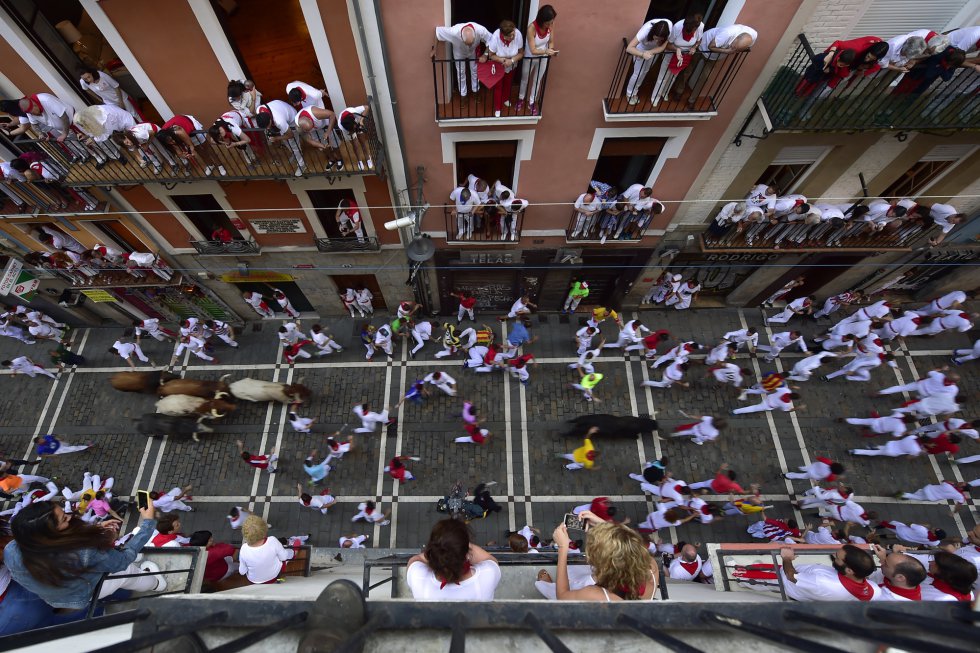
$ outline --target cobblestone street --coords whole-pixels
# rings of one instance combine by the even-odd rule
[[[699,362],[687,373],[692,388],[644,388],[641,381],[661,376],[639,357],[607,348],[595,367],[606,376],[596,391],[602,403],[590,404],[567,385],[578,378],[567,366],[575,361],[573,335],[585,320],[584,312],[572,317],[548,314],[533,316],[535,343],[525,349],[538,357],[527,388],[503,373],[479,374],[460,368],[461,358],[434,359],[441,346],[430,342],[414,360],[400,343],[391,362],[381,354],[369,363],[357,336],[359,325],[350,320],[325,320],[345,349],[338,354],[290,366],[282,363],[275,335],[278,320],[247,326],[235,351],[215,339],[219,365],[186,358],[176,371],[191,378],[216,379],[222,375],[306,384],[315,394],[299,413],[317,420],[312,434],[293,433],[283,406],[243,403],[198,443],[182,438],[148,439],[136,434],[133,420],[153,409],[154,396],[118,393],[109,386],[109,375],[128,368],[108,349],[121,329],[83,329],[73,334],[73,350],[85,356],[89,365],[61,373],[57,381],[2,374],[0,449],[15,457],[27,455],[36,434],[52,433],[72,444],[95,441],[94,451],[47,458],[35,471],[76,489],[85,470],[115,476],[117,497],[131,497],[140,487],[163,490],[192,483],[195,511],[182,519],[184,533],[207,528],[220,540],[238,540],[224,518],[231,506],[243,506],[268,518],[276,535],[311,533],[316,546],[335,546],[340,534],[369,533],[374,546],[419,547],[426,539],[431,523],[441,517],[434,506],[458,478],[471,488],[481,481],[497,481],[491,492],[505,509],[471,524],[480,542],[503,541],[504,531],[532,523],[547,536],[564,512],[597,496],[609,496],[634,523],[642,521],[653,504],[627,474],[640,471],[643,462],[667,454],[676,477],[692,482],[710,479],[721,462],[728,462],[743,486],[759,482],[773,517],[801,517],[789,505],[809,484],[784,480],[779,474],[824,455],[844,463],[858,502],[885,518],[926,523],[960,535],[976,523],[975,501],[954,517],[946,505],[898,501],[892,495],[942,480],[972,480],[979,465],[958,467],[942,456],[907,459],[852,457],[846,450],[883,440],[861,438],[856,428],[834,422],[835,417],[864,416],[901,404],[903,396],[870,399],[873,390],[923,377],[928,370],[948,364],[950,349],[971,344],[970,333],[911,339],[901,348],[893,348],[899,368],[878,367],[870,383],[813,380],[800,384],[805,408],[795,413],[728,415],[739,403],[730,387],[718,386]],[[325,436],[345,426],[348,434],[358,425],[350,407],[367,400],[375,407],[395,405],[411,382],[434,370],[445,370],[459,381],[459,396],[453,399],[436,390],[423,405],[405,404],[387,432],[355,435],[355,447],[330,474],[327,484],[339,503],[323,516],[298,504],[295,485],[306,480],[301,460],[315,448],[323,456]],[[589,412],[655,416],[663,435],[692,415],[727,416],[729,424],[717,441],[701,446],[669,438],[597,441],[601,454],[596,470],[567,471],[556,457],[581,445],[581,441],[561,436],[564,420]],[[643,311],[639,316],[647,326],[671,331],[670,347],[681,338],[714,345],[725,332],[746,325],[759,326],[764,344],[770,335],[759,309],[702,309],[694,311]],[[660,533],[667,540],[747,542],[744,516]],[[463,399],[472,399],[493,435],[485,447],[452,442],[464,433],[459,415]],[[252,453],[279,451],[281,468],[274,476],[252,470],[236,455],[236,438]],[[393,512],[390,527],[350,524],[358,502],[371,499]],[[381,470],[395,454],[421,457],[410,465],[418,480],[399,486]],[[3,359],[25,354],[46,362],[48,346],[5,339],[0,345]],[[785,352],[773,365],[742,353],[736,363],[762,373],[789,368],[802,354]],[[977,362],[962,366],[960,387],[971,407],[978,398]],[[144,340],[144,351],[159,365],[170,359],[170,344]],[[829,322],[800,324],[809,343]],[[980,454],[978,442],[965,439],[959,456]],[[601,325],[608,342],[615,342],[615,324]],[[492,315],[478,315],[478,322],[492,322],[500,340],[500,327]],[[838,368],[833,359],[820,373]]]

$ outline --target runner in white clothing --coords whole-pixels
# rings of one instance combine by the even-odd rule
[[[953,501],[956,505],[953,512],[957,512],[966,504],[966,494],[971,490],[968,483],[944,481],[938,484],[927,485],[913,492],[905,492],[898,494],[898,498],[909,500],[940,502]]]
[[[735,343],[739,352],[743,346],[747,344],[749,352],[754,353],[758,345],[759,335],[756,327],[749,327],[727,333],[722,336],[724,340]]]
[[[940,315],[934,318],[929,324],[914,331],[910,334],[915,336],[930,335],[936,335],[946,331],[967,332],[974,328],[974,323],[980,314],[962,312],[958,309],[946,310]]]
[[[871,378],[870,371],[886,363],[893,368],[897,368],[897,363],[895,362],[893,354],[885,354],[876,353],[859,355],[840,369],[825,376],[824,379],[829,380],[844,375],[847,380],[868,382]]]
[[[874,529],[885,529],[894,531],[896,537],[905,541],[932,547],[937,547],[946,536],[946,532],[941,529],[930,529],[928,525],[915,523],[907,524],[897,521],[889,520],[880,522]]]
[[[752,374],[749,369],[740,369],[735,363],[724,363],[710,368],[710,374],[718,381],[724,384],[730,384],[737,388],[741,388],[745,376]]]
[[[805,340],[799,331],[793,331],[791,332],[780,332],[772,335],[769,346],[761,345],[757,349],[769,352],[765,357],[766,362],[771,362],[775,360],[783,350],[794,345],[798,345],[800,350],[804,353],[809,353]]]
[[[929,304],[914,310],[915,313],[927,316],[934,316],[948,310],[960,308],[962,304],[966,302],[967,296],[965,292],[957,290],[931,300]]]
[[[581,368],[586,374],[593,374],[595,371],[594,366],[594,362],[600,355],[605,339],[601,338],[598,346],[593,349],[588,349],[581,353],[577,362],[569,365],[569,369]]]
[[[882,327],[874,330],[875,335],[879,338],[885,341],[890,341],[896,338],[901,339],[913,334],[920,326],[922,322],[922,318],[918,313],[911,311],[906,311],[902,316],[885,322]]]
[[[793,392],[786,386],[782,386],[770,393],[765,395],[760,403],[754,406],[749,406],[736,409],[732,411],[733,415],[779,410],[787,412],[805,408],[806,405],[794,406],[794,400],[799,399],[801,396]]]
[[[690,387],[690,383],[682,381],[684,374],[689,368],[688,358],[681,358],[676,360],[663,371],[662,381],[651,381],[649,380],[643,381],[641,385],[648,387],[667,388],[675,384],[679,385],[686,388]]]
[[[382,526],[390,524],[388,517],[390,514],[390,510],[383,511],[378,509],[374,501],[366,501],[358,504],[357,508],[358,512],[355,516],[351,518],[351,522],[364,521],[371,523],[377,523]]]
[[[970,438],[975,440],[980,439],[980,431],[975,427],[978,425],[959,418],[951,418],[933,424],[929,424],[914,429],[911,433],[931,438],[936,438],[945,433],[956,433]]]
[[[952,362],[957,365],[974,360],[980,359],[980,339],[977,339],[974,343],[972,349],[955,349],[951,358]]]
[[[330,333],[326,332],[322,326],[318,324],[313,324],[310,330],[310,335],[311,339],[318,351],[317,356],[323,356],[338,352],[344,349],[335,341]]]
[[[847,424],[862,426],[862,430],[866,430],[878,435],[885,434],[889,434],[894,438],[900,438],[904,436],[908,430],[909,425],[914,423],[915,419],[911,417],[898,414],[891,414],[893,415],[867,418],[847,418],[844,420]]]
[[[387,424],[394,423],[394,418],[389,418],[389,411],[386,409],[380,413],[371,411],[369,404],[365,403],[359,405],[355,405],[352,410],[362,422],[362,427],[354,430],[355,433],[374,433],[379,424]]]
[[[792,369],[786,378],[790,380],[801,381],[806,381],[810,379],[815,371],[821,366],[824,358],[837,357],[837,354],[825,351],[807,357],[797,362]]]
[[[925,451],[919,443],[917,436],[910,435],[903,438],[890,441],[879,447],[868,449],[852,449],[848,452],[853,455],[864,456],[874,456],[897,457],[905,456],[912,457],[916,457],[923,454]]]
[[[616,343],[604,344],[604,348],[625,348],[625,351],[641,350],[645,348],[643,344],[643,334],[651,331],[639,320],[633,320],[624,324],[620,330]]]
[[[456,380],[447,373],[438,371],[427,374],[424,378],[422,382],[432,384],[449,396],[456,396],[457,392]]]
[[[706,365],[713,366],[725,362],[730,358],[734,358],[737,351],[737,344],[724,341],[718,345],[711,349],[704,362]]]
[[[162,512],[166,513],[174,511],[184,511],[189,512],[195,510],[185,503],[182,499],[191,500],[187,493],[192,489],[190,485],[183,488],[175,487],[165,494],[161,495],[155,492],[151,492],[150,495],[153,500],[152,505]]]
[[[24,374],[34,379],[37,374],[42,374],[56,380],[57,378],[54,374],[37,365],[29,358],[25,356],[21,356],[13,359],[0,362],[0,364],[10,367],[14,374]]]
[[[681,425],[675,428],[670,437],[691,437],[694,444],[699,445],[716,440],[720,434],[720,430],[726,427],[727,423],[724,419],[714,420],[713,416],[705,415],[701,416],[697,415],[691,415],[691,419],[698,419],[699,421],[695,423]]]
[[[770,323],[785,324],[793,317],[798,315],[802,316],[812,313],[812,301],[810,297],[805,296],[793,300],[787,304],[782,312],[767,319],[766,324]]]
[[[111,353],[115,353],[125,360],[130,367],[135,370],[136,366],[132,359],[134,354],[142,363],[151,363],[150,359],[144,354],[138,344],[119,340],[118,340],[107,350]]]
[[[959,378],[955,375],[947,375],[943,373],[947,368],[930,370],[924,378],[908,384],[892,386],[879,391],[878,395],[885,395],[906,392],[914,392],[921,397],[927,397],[946,394],[956,395],[958,391],[955,383]]]

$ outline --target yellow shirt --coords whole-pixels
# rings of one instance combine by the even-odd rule
[[[594,467],[594,461],[588,457],[589,452],[596,451],[590,439],[586,438],[583,446],[574,450],[573,457],[575,462],[583,465],[587,469]]]
[[[616,311],[608,309],[604,307],[598,307],[593,310],[592,315],[594,322],[600,322],[608,318],[611,318],[618,323],[619,317]]]

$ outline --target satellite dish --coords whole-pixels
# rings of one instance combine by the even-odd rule
[[[409,243],[406,248],[406,255],[412,261],[419,262],[423,262],[431,259],[434,255],[436,247],[428,235],[423,235],[416,238]]]

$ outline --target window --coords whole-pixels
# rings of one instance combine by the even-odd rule
[[[506,186],[513,188],[515,179],[514,174],[518,145],[518,141],[507,141],[460,141],[455,144],[456,152],[456,165],[457,183],[465,180],[468,175],[473,174],[492,185],[498,179]]]
[[[664,18],[674,22],[683,21],[687,16],[701,13],[706,30],[716,26],[727,4],[727,0],[651,0],[644,22],[659,18]]]
[[[905,0],[871,0],[865,12],[854,24],[847,38],[852,38],[868,35],[879,35],[885,39],[928,27],[941,33],[960,26],[949,24],[967,4],[964,0],[930,0],[926,3],[912,2]]]
[[[972,153],[976,146],[972,144],[958,144],[956,145],[941,145],[934,148],[887,187],[879,196],[886,198],[893,198],[914,197],[924,191],[947,172],[959,161],[963,160]]]
[[[211,234],[220,229],[224,229],[231,233],[234,240],[242,240],[240,233],[228,217],[224,210],[212,195],[175,195],[170,198],[194,225],[202,235],[205,240],[214,240]]]
[[[352,288],[356,290],[363,287],[368,289],[373,296],[372,304],[376,310],[386,310],[388,307],[383,295],[379,284],[375,275],[369,274],[363,274],[359,275],[330,275],[331,280],[335,283],[339,294],[345,293],[347,288]]]
[[[313,206],[317,216],[328,238],[338,238],[345,237],[340,232],[336,217],[336,211],[341,200],[345,199],[356,204],[356,200],[352,191],[348,189],[340,189],[338,190],[309,190],[307,194]],[[362,211],[361,215],[362,223],[365,218]]]
[[[621,191],[636,183],[646,184],[651,175],[667,139],[663,138],[605,138],[591,179],[617,186]]]
[[[497,29],[503,20],[511,20],[515,22],[519,30],[523,33],[533,17],[529,17],[529,0],[452,0],[450,25],[472,21],[484,26],[492,33]]]
[[[774,186],[779,194],[783,195],[796,192],[804,178],[827,153],[829,148],[820,146],[816,147],[783,147],[755,183]]]
[[[88,224],[98,227],[99,231],[111,242],[124,251],[132,251],[136,252],[147,251],[147,246],[143,244],[141,240],[119,221],[113,220],[107,221],[95,221]]]

